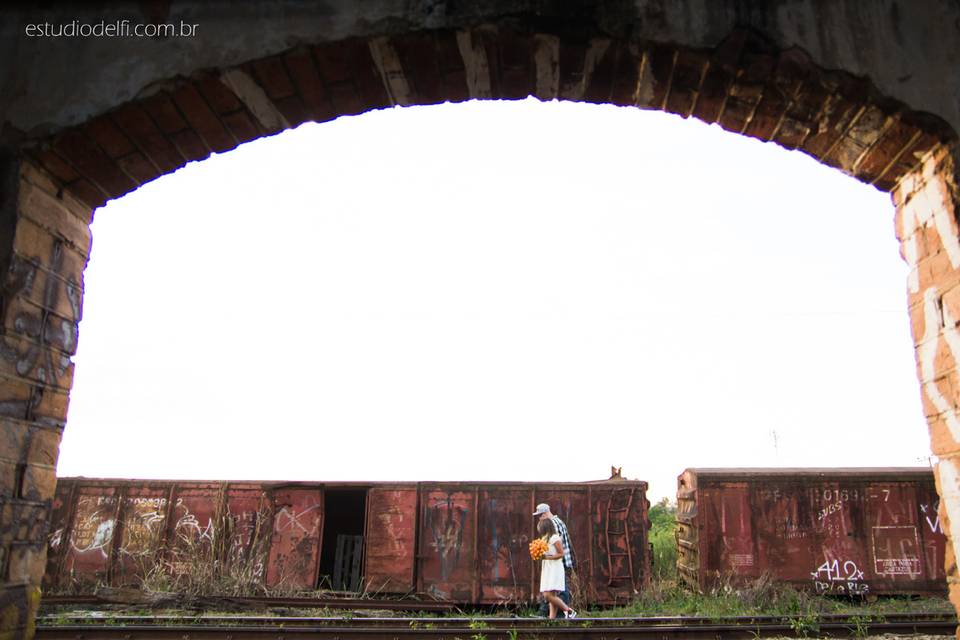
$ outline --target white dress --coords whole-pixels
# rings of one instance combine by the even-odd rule
[[[563,561],[562,557],[554,560],[549,560],[545,559],[541,561],[541,569],[540,592],[549,591],[559,591],[561,592],[565,590],[565,575]],[[548,541],[548,548],[547,555],[553,555],[557,553],[555,543],[559,542],[561,538],[559,534],[554,534]]]

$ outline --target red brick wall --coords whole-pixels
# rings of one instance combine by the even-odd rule
[[[960,355],[960,230],[956,216],[960,209],[960,191],[958,187],[958,148],[938,147],[924,157],[919,167],[904,177],[892,194],[896,208],[896,232],[901,244],[901,253],[911,269],[908,279],[908,294],[912,333],[916,349],[917,370],[924,410],[930,429],[932,451],[939,459],[936,471],[938,490],[941,496],[940,511],[941,524],[950,541],[946,560],[951,599],[960,610],[960,580],[956,568],[957,545],[960,539],[960,513],[960,377],[957,366]]]

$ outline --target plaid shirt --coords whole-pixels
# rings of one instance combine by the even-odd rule
[[[564,522],[557,516],[553,514],[552,520],[557,530],[557,532],[561,537],[562,544],[564,551],[563,561],[565,569],[572,570],[575,562],[575,557],[573,548],[567,528]]]

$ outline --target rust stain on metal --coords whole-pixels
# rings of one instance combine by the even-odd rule
[[[83,488],[75,497],[73,524],[66,541],[65,555],[61,576],[80,576],[93,584],[106,579],[109,566],[110,551],[113,541],[117,500],[114,488]]]
[[[408,592],[414,589],[416,522],[418,499],[418,488],[408,486],[392,488],[371,487],[367,495],[365,576],[368,590],[375,592]]]
[[[320,546],[323,518],[323,490],[318,489],[278,489],[273,492],[273,526],[266,577],[267,586],[280,586],[303,589],[313,589],[317,583]]]
[[[739,470],[687,469],[678,481],[679,558],[678,565],[683,580],[704,591],[720,580],[732,577],[742,581],[770,573],[776,580],[823,593],[849,595],[897,593],[943,593],[946,589],[944,566],[945,540],[937,514],[938,501],[932,471],[925,469],[745,469]]]
[[[532,595],[529,578],[533,568],[527,549],[531,537],[530,526],[530,490],[521,488],[499,488],[494,490],[484,489],[479,492],[478,535],[478,554],[480,561],[478,580],[480,586],[479,599],[484,602],[511,603],[529,601]]]
[[[629,598],[648,584],[650,570],[647,537],[646,483],[620,480],[583,483],[288,483],[61,479],[54,504],[47,585],[79,584],[135,584],[152,560],[159,561],[174,575],[188,572],[207,561],[225,569],[240,563],[265,585],[312,589],[324,584],[329,566],[343,566],[332,557],[349,519],[362,523],[362,584],[380,593],[408,593],[415,590],[451,602],[485,604],[528,602],[538,597],[539,564],[530,560],[526,546],[536,534],[532,506],[545,500],[566,523],[573,542],[581,591],[589,603],[610,604]],[[336,516],[324,505],[336,504]]]
[[[462,484],[424,488],[422,496],[420,548],[419,557],[421,564],[419,589],[437,598],[464,602],[471,601],[475,576],[474,519],[472,515],[474,504],[473,490],[463,490]]]

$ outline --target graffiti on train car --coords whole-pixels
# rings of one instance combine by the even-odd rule
[[[404,514],[394,509],[375,514],[380,530],[378,540],[382,540],[381,544],[385,546],[386,550],[398,557],[404,557],[413,551],[409,548],[412,544],[408,530],[410,525],[405,522]]]
[[[125,504],[125,515],[123,521],[123,531],[119,551],[123,554],[130,556],[143,556],[155,552],[163,535],[163,526],[165,522],[165,508],[168,501],[165,497],[138,497],[126,497]]]
[[[559,511],[572,534],[581,572],[580,594],[591,603],[613,604],[644,588],[649,578],[645,484],[639,481],[534,484],[406,483],[377,484],[275,483],[199,481],[185,482],[59,478],[45,584],[89,594],[99,585],[144,586],[156,580],[200,593],[225,588],[259,593],[265,588],[305,590],[329,583],[349,585],[346,589],[402,594],[416,592],[463,603],[498,604],[534,601],[537,595],[537,567],[526,550],[536,522],[531,516],[535,504],[545,499]]]
[[[175,505],[176,520],[174,529],[178,537],[184,540],[188,540],[192,542],[200,540],[211,540],[213,533],[213,520],[212,516],[208,516],[205,523],[194,513],[192,513],[188,505],[183,498],[177,498]]]
[[[481,599],[503,604],[528,599],[530,591],[529,578],[532,568],[532,562],[527,551],[533,525],[530,515],[530,492],[503,489],[495,491],[485,490],[480,492],[479,505],[479,521],[481,528],[477,535],[480,547],[479,586]]]
[[[489,579],[495,582],[500,580],[511,579],[517,574],[517,559],[522,557],[522,550],[527,548],[530,541],[530,536],[526,534],[517,534],[506,526],[496,523],[491,524],[492,535],[491,550],[494,561],[490,563],[489,572]]]
[[[869,585],[864,581],[865,575],[854,560],[848,559],[828,559],[811,573],[814,585],[815,592],[819,594],[867,595],[870,589]]]
[[[80,553],[99,551],[105,559],[109,553],[109,546],[112,541],[115,524],[116,498],[112,496],[82,496],[78,498],[77,513],[70,542],[72,549]]]
[[[923,551],[925,564],[928,569],[932,568],[936,570],[944,567],[941,558],[944,552],[937,540],[944,535],[939,513],[939,500],[932,504],[922,503],[920,507],[921,515],[926,526],[924,533]]]
[[[273,526],[266,578],[269,585],[305,589],[313,587],[317,580],[317,564],[320,552],[319,539],[323,524],[324,512],[323,492],[319,489],[291,488],[273,492]]]
[[[168,562],[169,569],[173,575],[190,575],[196,567],[198,559],[208,554],[213,540],[213,508],[208,496],[200,495],[179,496],[174,500],[172,517],[173,527],[173,536],[170,542],[172,553]]]
[[[942,531],[939,510],[939,501],[931,507],[929,504],[921,504],[920,507],[921,513],[930,530],[931,533],[943,533]],[[932,515],[934,519],[930,519]]]
[[[478,552],[481,556],[482,541],[477,539],[484,530],[478,523],[479,499],[477,487],[437,486],[423,490],[421,505],[421,541],[419,547],[419,554],[422,560],[418,577],[418,588],[436,597],[452,600],[471,601],[479,597]]]
[[[678,499],[684,507],[678,541],[681,579],[704,592],[711,588],[718,578],[748,580],[768,572],[773,580],[815,590],[819,593],[851,595],[940,592],[945,589],[943,562],[946,544],[938,514],[932,471],[923,468],[817,469],[687,469],[678,483]]]
[[[426,517],[430,539],[428,546],[435,550],[440,560],[440,576],[445,579],[449,578],[454,567],[459,563],[465,525],[468,512],[464,506],[457,504],[453,504],[452,499],[431,504],[426,512]]]
[[[862,502],[863,497],[861,492],[856,488],[824,489],[820,497],[820,490],[811,490],[815,497],[814,500],[826,504],[818,510],[817,517],[817,521],[823,521],[835,513],[842,511],[844,504],[851,501]]]
[[[906,526],[874,526],[872,533],[872,544],[875,563],[874,572],[879,575],[898,575],[917,576],[921,574],[921,560],[919,552],[920,546],[916,526],[904,525]]]
[[[151,488],[131,488],[128,493],[121,492],[121,505],[117,527],[113,536],[119,535],[115,549],[115,556],[112,561],[113,583],[120,585],[135,584],[140,576],[147,574],[156,563],[156,554],[160,550],[165,529],[167,500],[163,491]]]
[[[409,592],[415,588],[415,577],[417,530],[418,491],[415,486],[372,487],[367,496],[367,522],[364,554],[365,576],[369,590],[374,592],[385,591]]]
[[[236,490],[230,490],[227,494],[225,518],[221,518],[226,528],[223,536],[228,537],[225,564],[229,567],[244,567],[249,578],[257,581],[265,576],[266,566],[266,547],[268,543],[270,525],[270,509],[263,493],[259,488],[247,488]]]
[[[248,553],[248,549],[255,545],[263,533],[264,522],[266,518],[264,514],[258,511],[243,511],[236,514],[231,511],[229,515],[230,521],[230,557],[234,558]]]
[[[317,535],[318,531],[319,521],[312,513],[323,507],[318,504],[299,511],[295,508],[287,506],[282,507],[277,513],[275,517],[275,531],[278,533],[287,533],[294,532],[300,536],[310,536]]]

